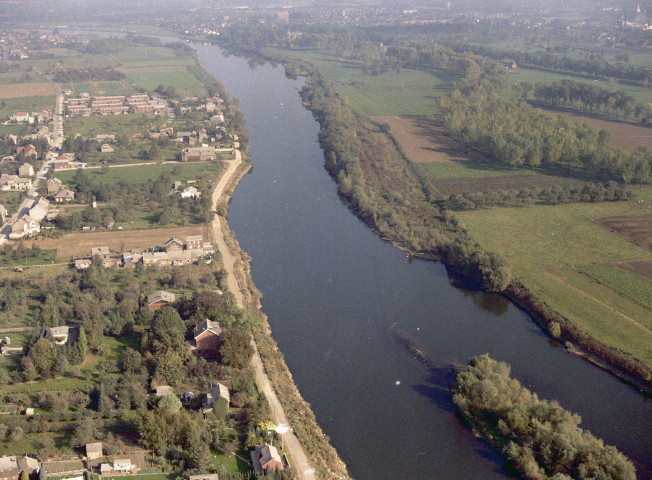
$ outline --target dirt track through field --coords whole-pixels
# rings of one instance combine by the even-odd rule
[[[187,236],[203,234],[204,239],[208,239],[208,228],[202,224],[193,226],[162,228],[158,229],[94,232],[67,234],[58,239],[40,239],[34,242],[42,249],[57,250],[57,256],[65,258],[90,256],[92,247],[108,246],[112,252],[120,252],[123,248],[127,251],[137,248],[144,249],[154,246],[161,246],[172,237],[176,237],[183,241]]]
[[[55,88],[49,83],[21,83],[0,85],[0,98],[17,98],[37,96],[46,96],[50,95],[55,96]]]
[[[482,162],[488,160],[483,155],[465,147],[457,141],[446,135],[447,131],[435,117],[429,116],[375,116],[370,118],[374,121],[381,124],[386,123],[391,126],[390,133],[397,139],[404,153],[410,161],[417,163],[445,163],[471,161]]]

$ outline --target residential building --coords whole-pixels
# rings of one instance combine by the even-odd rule
[[[113,467],[114,471],[122,473],[127,473],[131,472],[132,467],[131,463],[131,459],[127,458],[122,458],[124,459],[114,459],[113,463]]]
[[[32,144],[28,144],[27,146],[23,147],[18,147],[16,150],[16,155],[20,155],[22,153],[25,157],[32,156],[37,157],[38,153],[36,149]]]
[[[81,270],[86,269],[90,267],[92,263],[92,260],[87,258],[83,258],[79,259],[76,259],[74,263],[77,270]]]
[[[177,251],[183,250],[184,246],[182,242],[178,239],[174,237],[165,242],[165,250],[167,253]]]
[[[255,476],[261,476],[272,470],[283,470],[283,462],[277,450],[273,445],[264,444],[259,446],[255,446],[253,451],[251,453],[251,458],[254,469]]]
[[[96,443],[90,443],[85,445],[86,455],[87,459],[92,460],[100,458],[103,456],[102,449],[102,445],[101,441]]]
[[[156,387],[156,396],[160,397],[164,397],[168,395],[174,394],[174,393],[170,386],[165,385],[161,385]]]
[[[56,194],[53,198],[54,198],[55,202],[60,203],[69,201],[73,201],[75,198],[75,192],[67,189],[62,189],[57,193]]]
[[[15,222],[12,226],[11,234],[10,232],[9,237],[11,239],[18,239],[35,234],[40,232],[40,226],[38,222],[27,215],[25,215],[20,219]]]
[[[110,256],[110,252],[109,247],[104,246],[102,247],[92,247],[91,250],[91,257],[99,256],[104,260],[108,259]]]
[[[101,145],[100,150],[101,153],[110,153],[114,152],[114,148],[106,143]]]
[[[58,345],[64,345],[68,342],[70,335],[70,326],[59,326],[57,327],[50,327],[48,333],[52,340]]]
[[[181,155],[181,162],[202,161],[209,161],[216,160],[217,156],[217,152],[215,148],[204,145],[200,147],[189,147],[182,150]]]
[[[47,215],[49,210],[50,204],[45,198],[41,197],[34,204],[29,211],[29,216],[38,222],[42,221]]]
[[[19,167],[18,171],[18,175],[21,177],[29,177],[34,176],[34,169],[32,165],[26,162]]]
[[[228,388],[224,384],[218,383],[213,385],[210,393],[204,395],[202,399],[202,412],[207,413],[213,410],[215,400],[220,397],[225,399],[228,405],[230,402],[230,396]]]
[[[54,195],[62,189],[63,183],[60,179],[56,178],[53,178],[47,181],[47,191],[48,195]]]
[[[25,456],[18,459],[14,456],[4,456],[0,458],[0,480],[17,480],[22,471],[26,471],[28,475],[39,471],[39,461],[33,458]]]
[[[190,236],[186,237],[186,247],[188,250],[197,249],[201,249],[203,246],[203,237],[202,235],[199,235],[195,236]]]
[[[195,327],[193,331],[193,341],[191,345],[192,350],[195,355],[205,357],[212,357],[217,355],[221,342],[220,336],[222,332],[222,330],[217,321],[212,321],[207,319]]]
[[[151,294],[147,296],[147,308],[152,312],[157,310],[172,303],[176,300],[176,295],[172,293],[165,291],[158,291]]]
[[[102,142],[115,142],[116,138],[114,134],[97,134],[95,138],[96,138],[97,141]]]
[[[189,186],[184,189],[181,193],[181,197],[184,198],[191,198],[196,199],[200,197],[201,193],[197,188],[193,186]]]

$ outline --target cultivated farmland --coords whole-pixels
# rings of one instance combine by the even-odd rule
[[[632,242],[651,252],[652,252],[652,215],[643,215],[639,216],[622,216],[602,218],[595,220],[598,224],[621,235]]]
[[[53,86],[49,83],[17,83],[13,84],[8,84],[0,85],[0,98],[18,98],[38,96],[45,96],[50,95],[54,96],[56,92]]]
[[[176,237],[184,241],[187,236],[198,235],[203,235],[204,239],[208,239],[209,228],[204,225],[196,225],[192,226],[141,230],[95,232],[67,234],[58,239],[42,239],[35,241],[36,245],[43,249],[56,250],[59,257],[66,258],[73,257],[90,256],[91,247],[108,246],[112,252],[128,251],[135,248],[146,249],[153,246],[161,246],[172,237]]]

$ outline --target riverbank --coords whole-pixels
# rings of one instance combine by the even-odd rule
[[[308,86],[303,92],[304,106],[310,109],[321,126],[320,142],[325,152],[326,168],[338,185],[338,192],[355,214],[383,239],[411,255],[421,258],[442,261],[448,268],[469,278],[487,290],[499,292],[529,314],[548,336],[568,344],[568,351],[574,353],[581,352],[584,359],[613,374],[647,394],[652,393],[652,368],[640,360],[596,338],[546,304],[545,300],[512,277],[504,260],[473,240],[468,229],[447,209],[440,207],[435,193],[411,173],[411,166],[394,139],[379,126],[349,112],[347,106],[319,72],[304,61],[298,69],[296,63],[291,63],[292,73],[299,72],[306,75]],[[332,127],[338,123],[338,128],[325,129],[324,124]],[[278,62],[280,58],[269,58]]]
[[[350,478],[342,461],[317,423],[314,415],[293,382],[291,374],[271,335],[271,329],[264,314],[261,309],[260,294],[253,283],[250,274],[249,257],[242,251],[225,218],[216,215],[212,223],[213,235],[227,273],[227,282],[230,291],[234,293],[237,303],[251,315],[258,319],[257,326],[252,329],[253,336],[252,343],[255,352],[252,361],[258,388],[267,398],[276,424],[289,424],[293,430],[282,435],[285,444],[298,475],[302,480],[311,480],[315,478],[328,478],[345,479]],[[221,208],[225,210],[234,189],[251,167],[251,163],[241,163],[241,153],[237,150],[236,159],[230,165],[213,193],[213,208],[216,212]],[[304,447],[308,451],[309,457],[303,452]]]

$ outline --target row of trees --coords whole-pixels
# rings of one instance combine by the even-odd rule
[[[600,183],[589,183],[582,185],[560,185],[549,187],[541,187],[525,188],[518,190],[461,193],[451,195],[445,202],[450,209],[468,210],[496,206],[517,206],[538,203],[553,205],[572,202],[596,202],[630,200],[634,194],[622,184],[610,181],[606,186]]]
[[[521,82],[519,86],[525,98],[530,90],[534,89],[534,97],[543,102],[555,107],[561,106],[582,111],[594,112],[601,108],[605,115],[619,116],[626,120],[632,118],[646,125],[652,122],[652,108],[649,104],[639,103],[630,95],[622,91],[612,91],[598,86],[571,80],[563,80],[548,83],[538,82],[533,86],[528,82]]]
[[[636,182],[642,184],[648,182],[652,163],[652,153],[642,146],[633,153],[608,146],[609,133],[604,130],[598,131],[589,125],[570,121],[560,116],[556,118],[519,101],[494,94],[479,92],[465,96],[457,92],[450,98],[440,97],[440,117],[444,123],[462,143],[484,153],[495,162],[515,168],[526,165],[534,169],[542,165],[568,175],[579,172],[589,180]]]
[[[579,427],[580,417],[565,410],[557,402],[544,400],[521,385],[519,381],[510,377],[510,367],[503,362],[497,362],[485,354],[471,358],[468,365],[457,374],[457,381],[452,400],[463,416],[482,430],[495,446],[504,445],[503,452],[513,467],[526,478],[534,480],[605,479],[634,480],[636,476],[633,464],[613,446],[606,446],[589,432]]]
[[[519,65],[550,70],[557,70],[620,79],[647,86],[652,84],[652,72],[645,68],[636,66],[623,62],[612,63],[602,59],[591,59],[557,55],[553,53],[537,51],[528,51],[508,50],[486,45],[479,45],[461,44],[456,43],[450,45],[456,52],[464,52],[471,51],[479,55],[501,61],[515,62]]]

